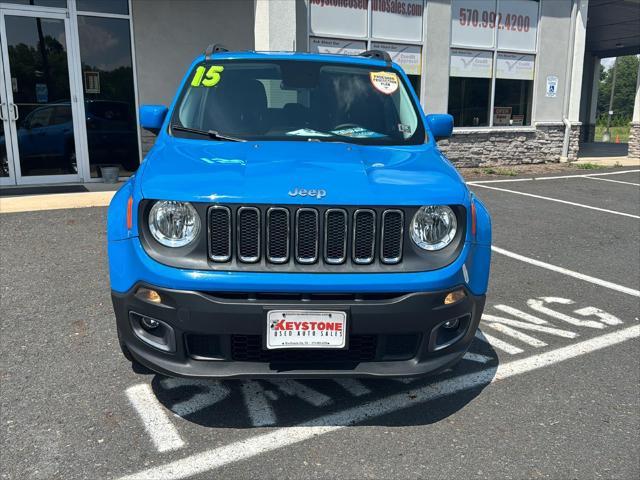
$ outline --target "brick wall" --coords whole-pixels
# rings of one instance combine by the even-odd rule
[[[630,134],[628,144],[628,158],[640,159],[640,122],[632,122],[631,125]]]
[[[561,157],[564,138],[565,126],[561,124],[540,124],[535,127],[508,129],[494,129],[485,131],[471,130],[460,130],[455,132],[451,139],[440,141],[439,146],[442,151],[450,160],[458,165],[468,167],[524,164],[554,162],[559,162]],[[576,124],[572,129],[570,140],[568,158],[570,162],[577,159],[580,131],[580,125]]]

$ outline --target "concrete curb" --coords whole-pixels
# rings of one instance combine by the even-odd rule
[[[591,163],[604,166],[640,166],[640,159],[636,159],[629,157],[625,156],[623,157],[580,157],[572,163],[578,164],[583,163]]]
[[[116,191],[103,191],[101,192],[89,192],[25,196],[0,198],[0,214],[34,211],[96,207],[108,206]]]

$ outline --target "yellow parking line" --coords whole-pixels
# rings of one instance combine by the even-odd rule
[[[90,192],[58,194],[38,195],[0,198],[0,213],[12,213],[32,211],[95,207],[107,206],[116,192],[114,191],[105,191],[101,192]]]

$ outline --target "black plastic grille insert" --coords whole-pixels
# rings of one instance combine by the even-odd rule
[[[293,349],[271,350],[264,350],[262,346],[262,335],[231,335],[231,356],[233,361],[260,362],[279,362],[286,363],[291,362],[302,363],[307,362],[311,363],[320,362],[324,363],[339,362],[360,362],[373,361],[376,355],[377,335],[350,335],[348,349],[307,349],[297,350]]]

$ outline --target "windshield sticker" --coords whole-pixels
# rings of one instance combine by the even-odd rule
[[[351,128],[341,129],[332,131],[333,134],[354,138],[379,138],[387,136],[361,127],[353,127]]]
[[[191,83],[191,86],[196,87],[203,86],[208,87],[212,87],[216,85],[220,81],[221,77],[220,73],[224,70],[224,66],[217,66],[213,65],[207,70],[205,66],[200,66],[197,68]]]
[[[398,90],[399,84],[399,80],[396,74],[392,72],[380,71],[382,72],[370,72],[370,77],[372,85],[379,91],[383,93],[388,95],[392,94]]]
[[[325,133],[306,128],[302,128],[294,131],[288,132],[287,131],[287,135],[303,136],[314,137],[329,137],[332,135]]]
[[[402,133],[409,134],[411,133],[411,129],[410,125],[403,124],[399,123],[401,124],[398,124],[398,130]]]

